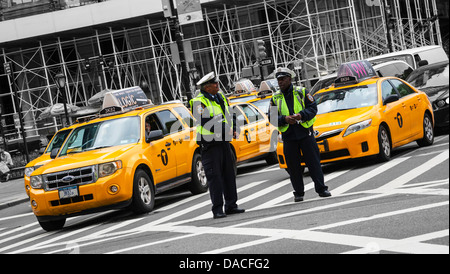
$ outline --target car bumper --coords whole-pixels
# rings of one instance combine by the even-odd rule
[[[328,163],[347,159],[364,157],[379,154],[378,135],[378,127],[372,126],[344,137],[342,136],[344,131],[340,135],[322,140],[317,142],[320,151],[321,163]],[[277,146],[277,153],[280,168],[287,168],[285,161],[283,150],[283,143],[279,142]]]
[[[30,189],[30,200],[34,214],[41,219],[55,217],[66,217],[99,211],[103,208],[107,208],[114,205],[119,205],[131,200],[133,191],[133,183],[125,178],[134,178],[130,175],[126,175],[126,169],[121,169],[112,175],[100,178],[94,183],[78,186],[78,196],[68,198],[60,199],[58,190],[45,191],[42,189]],[[110,190],[112,186],[116,186],[118,191],[114,193]]]

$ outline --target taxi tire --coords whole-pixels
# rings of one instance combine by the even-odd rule
[[[379,153],[377,157],[381,162],[385,162],[390,160],[392,150],[389,132],[388,131],[385,126],[381,125],[380,126],[378,133]]]
[[[38,218],[38,221],[40,225],[45,231],[49,232],[62,229],[64,227],[66,220],[65,218],[56,220],[48,221],[40,221]]]
[[[139,214],[144,213],[152,211],[155,203],[155,193],[153,185],[153,182],[147,173],[143,169],[138,169],[135,174],[133,184],[133,192],[132,203],[130,207],[132,211]]]
[[[423,138],[419,140],[416,141],[416,142],[420,147],[429,146],[433,144],[434,140],[434,132],[432,120],[430,117],[430,115],[426,113],[424,116],[423,125]]]
[[[188,186],[188,188],[193,195],[198,194],[206,192],[208,189],[208,184],[207,184],[205,172],[201,161],[202,159],[200,154],[196,153],[195,153],[193,157],[192,168],[191,181]],[[202,176],[203,180],[199,177]]]

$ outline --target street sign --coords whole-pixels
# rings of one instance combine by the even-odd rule
[[[176,3],[177,5],[178,17],[180,25],[184,25],[197,22],[203,21],[203,16],[201,8],[200,0],[177,0]]]
[[[261,60],[261,65],[271,65],[272,63],[272,59],[268,58],[270,59],[265,59]]]

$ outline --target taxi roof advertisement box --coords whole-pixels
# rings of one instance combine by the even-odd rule
[[[136,86],[137,87],[132,87],[114,91],[106,93],[104,98],[102,110],[111,107],[120,107],[123,111],[128,110],[136,107],[145,105],[150,103],[145,94],[140,87]]]

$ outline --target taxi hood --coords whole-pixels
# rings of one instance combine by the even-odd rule
[[[76,153],[69,154],[65,156],[61,156],[56,158],[40,168],[33,172],[33,175],[47,174],[67,170],[88,166],[90,166],[102,163],[110,162],[115,160],[132,149],[137,144],[133,143],[135,144],[130,144],[121,146],[117,146]]]
[[[345,128],[350,125],[356,123],[363,121],[370,118],[370,114],[374,112],[372,110],[377,106],[371,106],[367,107],[352,109],[338,111],[320,114],[316,116],[316,120],[314,124],[314,129],[322,132],[326,130],[341,128]]]

